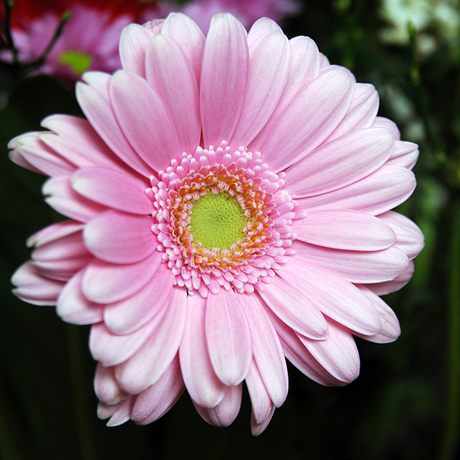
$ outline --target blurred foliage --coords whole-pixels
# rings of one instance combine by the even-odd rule
[[[426,247],[417,259],[414,279],[404,289],[385,298],[399,316],[403,333],[397,342],[384,346],[357,340],[362,360],[361,377],[345,388],[327,388],[314,384],[290,365],[290,393],[284,406],[277,410],[266,432],[256,439],[249,434],[250,406],[246,393],[240,415],[229,429],[213,428],[200,419],[186,395],[163,419],[143,428],[130,423],[109,430],[95,415],[97,401],[91,386],[95,367],[87,348],[88,329],[61,323],[52,308],[26,305],[11,295],[9,279],[16,268],[28,259],[30,251],[23,244],[28,236],[57,218],[41,198],[40,188],[44,178],[16,166],[8,160],[6,142],[25,131],[40,129],[40,120],[51,113],[81,114],[72,91],[50,77],[38,76],[19,80],[10,78],[3,68],[0,79],[1,110],[0,115],[0,235],[1,241],[0,280],[0,457],[7,459],[194,459],[265,459],[270,458],[303,459],[454,459],[459,453],[460,329],[459,257],[460,220],[460,49],[439,42],[436,51],[428,56],[420,55],[417,46],[418,31],[408,27],[410,38],[408,46],[387,45],[379,40],[378,32],[384,25],[377,2],[361,0],[304,1],[302,13],[284,24],[287,35],[310,35],[333,64],[345,65],[353,71],[358,81],[374,83],[382,97],[379,115],[391,118],[399,125],[403,139],[419,143],[421,155],[415,170],[419,185],[411,199],[399,209],[421,226],[426,238]]]

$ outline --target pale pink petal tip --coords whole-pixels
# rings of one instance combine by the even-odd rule
[[[102,68],[84,73],[76,88],[77,99],[86,118],[54,114],[41,122],[45,131],[25,133],[8,143],[13,163],[49,177],[42,188],[47,204],[69,219],[38,231],[26,242],[32,249],[31,260],[20,267],[11,278],[15,295],[31,304],[56,306],[56,313],[66,322],[91,325],[88,348],[98,364],[93,386],[99,401],[98,416],[114,427],[130,420],[143,426],[165,415],[186,389],[200,416],[212,426],[230,426],[240,411],[243,384],[247,386],[252,406],[251,431],[256,436],[263,432],[288,395],[289,383],[286,359],[311,380],[326,386],[342,386],[359,377],[360,359],[354,336],[376,343],[390,343],[402,333],[396,314],[379,296],[401,289],[413,276],[414,259],[423,248],[424,235],[411,220],[391,210],[409,198],[416,185],[413,167],[419,154],[417,145],[400,140],[399,128],[391,120],[377,116],[379,98],[374,86],[357,82],[350,70],[331,64],[309,37],[287,38],[272,18],[250,19],[225,13],[199,16],[210,28],[206,36],[196,22],[182,13],[172,13],[164,20],[128,25],[121,34],[120,21],[111,31],[120,38],[115,72]],[[276,3],[293,6],[290,0]]]

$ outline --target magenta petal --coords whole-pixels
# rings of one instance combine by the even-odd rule
[[[164,265],[160,265],[159,269],[145,287],[144,287],[130,297],[119,302],[107,305],[104,310],[104,321],[109,330],[116,334],[129,334],[138,329],[158,315],[162,315],[167,304],[173,288],[173,275]]]
[[[221,402],[217,406],[210,408],[201,407],[195,403],[195,407],[197,411],[205,421],[214,426],[223,427],[227,427],[234,421],[238,414],[240,409],[242,397],[242,384],[235,386],[226,387],[224,396]]]
[[[151,255],[138,263],[132,264],[115,265],[101,260],[95,259],[89,263],[83,278],[82,285],[82,290],[85,296],[92,301],[104,304],[117,302],[131,296],[140,290],[149,282],[161,263],[161,253],[154,251]]]
[[[131,417],[134,422],[141,425],[149,424],[163,416],[178,400],[184,390],[184,385],[181,374],[181,371],[178,358],[175,358],[167,369],[155,384],[138,395],[134,404]]]
[[[263,155],[264,161],[268,164],[272,171],[280,171],[291,165],[319,146],[337,126],[345,114],[350,103],[352,93],[351,89],[353,81],[349,72],[338,68],[334,68],[320,75],[301,91],[288,106],[280,117],[260,149]]]
[[[327,323],[320,311],[297,289],[291,285],[286,283],[281,279],[277,277],[273,277],[268,284],[263,286],[263,290],[259,291],[260,295],[271,310],[284,322],[293,329],[302,334],[316,340],[321,340],[327,338]]]
[[[318,265],[341,275],[348,281],[354,283],[375,283],[392,280],[405,271],[409,265],[409,261],[406,255],[399,249],[392,247],[378,251],[346,251],[320,247],[297,241],[292,245],[297,255],[304,260],[308,260],[309,264]]]
[[[186,314],[186,292],[180,288],[174,288],[171,297],[169,305],[161,322],[138,352],[127,361],[117,366],[115,374],[122,389],[131,394],[138,394],[157,382],[172,362],[178,351],[184,330]]]
[[[396,241],[396,236],[391,227],[378,218],[367,214],[354,211],[321,211],[308,213],[305,218],[294,222],[292,229],[296,234],[298,239],[314,245],[346,250],[373,251],[385,249],[393,245]]]
[[[54,306],[61,291],[65,284],[63,282],[50,279],[39,274],[39,273],[33,266],[31,261],[28,261],[16,270],[11,279],[11,283],[17,287],[12,291],[16,296],[25,301],[34,305],[47,306]]]
[[[168,108],[176,131],[181,152],[194,152],[199,144],[201,133],[198,86],[190,63],[181,48],[170,38],[164,35],[159,35],[151,40],[147,49],[146,60],[146,70],[147,80],[163,101]]]
[[[206,338],[211,362],[218,377],[225,385],[237,385],[243,381],[248,371],[252,356],[252,345],[249,325],[238,295],[233,290],[227,291],[221,289],[218,295],[211,294],[207,299],[205,324]]]
[[[93,359],[100,362],[106,367],[118,365],[132,357],[143,345],[152,333],[152,330],[157,326],[159,321],[153,321],[142,328],[128,335],[120,335],[114,334],[107,328],[103,322],[92,325],[89,340],[89,346]]]
[[[138,181],[131,177],[119,171],[102,167],[92,167],[78,170],[71,178],[72,188],[81,195],[98,203],[117,210],[139,214],[148,214],[152,212],[152,204],[145,194],[145,190],[149,184]]]
[[[201,78],[200,100],[204,142],[205,146],[219,146],[222,141],[229,141],[239,120],[244,103],[247,83],[249,54],[246,38],[246,32],[240,22],[230,15],[216,14],[212,18],[204,49]]]
[[[216,406],[222,399],[224,395],[226,386],[218,379],[215,373],[210,360],[206,341],[205,326],[206,300],[199,295],[188,296],[187,314],[187,318],[179,353],[183,378],[188,392],[193,401],[200,406],[206,408],[211,408]]]
[[[359,354],[355,342],[351,333],[345,328],[332,321],[328,322],[330,333],[328,339],[321,341],[316,341],[300,336],[299,337],[305,346],[320,364],[334,377],[343,382],[348,383],[356,379],[359,374],[360,363]]]
[[[102,316],[103,307],[87,300],[81,290],[81,285],[83,276],[83,272],[79,272],[68,281],[62,290],[57,300],[56,309],[56,313],[65,321],[70,323],[82,325],[85,324],[93,324],[102,321],[103,315]]]
[[[298,205],[298,209],[306,209],[310,211],[340,209],[354,210],[364,212],[375,215],[383,213],[395,207],[403,202],[412,194],[416,184],[415,177],[411,171],[397,166],[384,165],[378,170],[361,180],[352,184],[337,190],[320,195],[296,199]]]
[[[179,153],[179,148],[177,134],[168,109],[160,97],[144,79],[137,75],[126,71],[117,71],[110,81],[110,99],[117,120],[126,138],[139,156],[155,171],[159,171],[165,169],[173,158]]]
[[[108,211],[90,221],[86,226],[83,233],[86,246],[92,254],[107,262],[123,264],[129,264],[142,261],[154,252],[157,246],[156,239],[152,233],[151,229],[152,221],[150,217],[133,215],[115,211]]]
[[[80,106],[91,124],[105,142],[121,160],[141,174],[148,177],[152,174],[152,170],[145,163],[133,149],[124,136],[113,113],[109,98],[109,83],[112,76],[99,72],[87,72],[85,75],[85,80],[88,84],[79,82],[76,86],[76,95]]]
[[[129,71],[133,72],[145,78],[145,52],[148,43],[153,34],[146,28],[137,24],[131,24],[124,28],[121,35],[119,48],[120,52],[120,57],[123,69]]]
[[[371,128],[355,131],[336,140],[323,145],[292,166],[287,172],[289,193],[298,197],[318,195],[338,189],[362,179],[375,171],[384,164],[391,154],[395,142],[391,133],[387,130]]]
[[[43,185],[42,192],[45,196],[45,201],[54,209],[60,213],[72,219],[82,222],[87,222],[94,217],[107,210],[107,208],[97,203],[82,196],[73,190],[71,186],[71,181],[69,176],[61,176],[48,179]]]
[[[163,24],[162,34],[171,38],[179,45],[187,57],[193,69],[198,86],[200,83],[200,78],[205,37],[203,33],[196,23],[184,14],[178,13],[170,13]]]
[[[105,367],[100,363],[98,363],[95,374],[94,383],[94,388],[96,395],[101,402],[108,405],[115,405],[128,398],[128,395],[121,390],[114,376],[113,367]]]
[[[248,145],[256,136],[266,123],[275,109],[285,87],[288,76],[290,57],[290,46],[287,38],[281,31],[267,33],[255,41],[249,49],[249,66],[246,98],[239,122],[229,143],[236,147]]]
[[[344,280],[342,276],[326,271],[314,266],[310,266],[310,259],[307,263],[298,258],[279,270],[278,274],[288,282],[297,287],[304,297],[308,298],[313,305],[324,314],[354,331],[369,335],[377,333],[381,329],[380,319],[371,302],[352,284]]]
[[[288,391],[288,376],[286,364],[281,345],[277,334],[270,319],[265,311],[267,306],[256,296],[252,294],[243,296],[243,302],[247,319],[249,323],[253,345],[253,355],[266,389],[271,399],[276,407],[280,407],[285,401]]]

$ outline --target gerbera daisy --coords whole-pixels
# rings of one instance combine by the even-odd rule
[[[89,349],[98,363],[95,380],[100,416],[113,426],[131,419],[140,424],[152,423],[170,409],[186,387],[200,415],[213,425],[228,426],[238,414],[244,381],[252,402],[252,433],[262,433],[289,390],[285,357],[309,377],[322,385],[344,385],[359,376],[359,357],[353,335],[375,342],[392,342],[401,333],[396,316],[378,295],[398,290],[412,277],[413,259],[422,249],[423,237],[415,223],[390,210],[408,198],[416,184],[411,169],[418,156],[417,145],[399,140],[399,131],[393,122],[377,116],[378,96],[372,85],[358,83],[347,69],[329,64],[311,39],[303,36],[288,40],[276,23],[266,18],[256,22],[248,32],[231,14],[215,14],[206,38],[196,24],[183,14],[172,14],[164,21],[126,27],[119,44],[123,69],[113,75],[89,71],[77,86],[77,97],[87,120],[64,115],[49,116],[41,124],[50,131],[28,133],[11,140],[11,159],[18,164],[51,177],[42,188],[48,204],[71,220],[49,226],[28,239],[33,248],[32,259],[17,270],[12,279],[17,297],[36,305],[55,305],[62,320],[77,324],[92,324]]]

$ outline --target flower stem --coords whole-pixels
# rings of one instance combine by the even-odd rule
[[[440,459],[444,460],[453,459],[458,442],[460,426],[460,283],[460,201],[458,201],[451,207],[453,222],[452,220],[451,231],[448,274],[449,273],[448,287],[449,291],[448,296],[448,314],[447,318],[448,324],[448,363],[446,413],[446,425]]]

